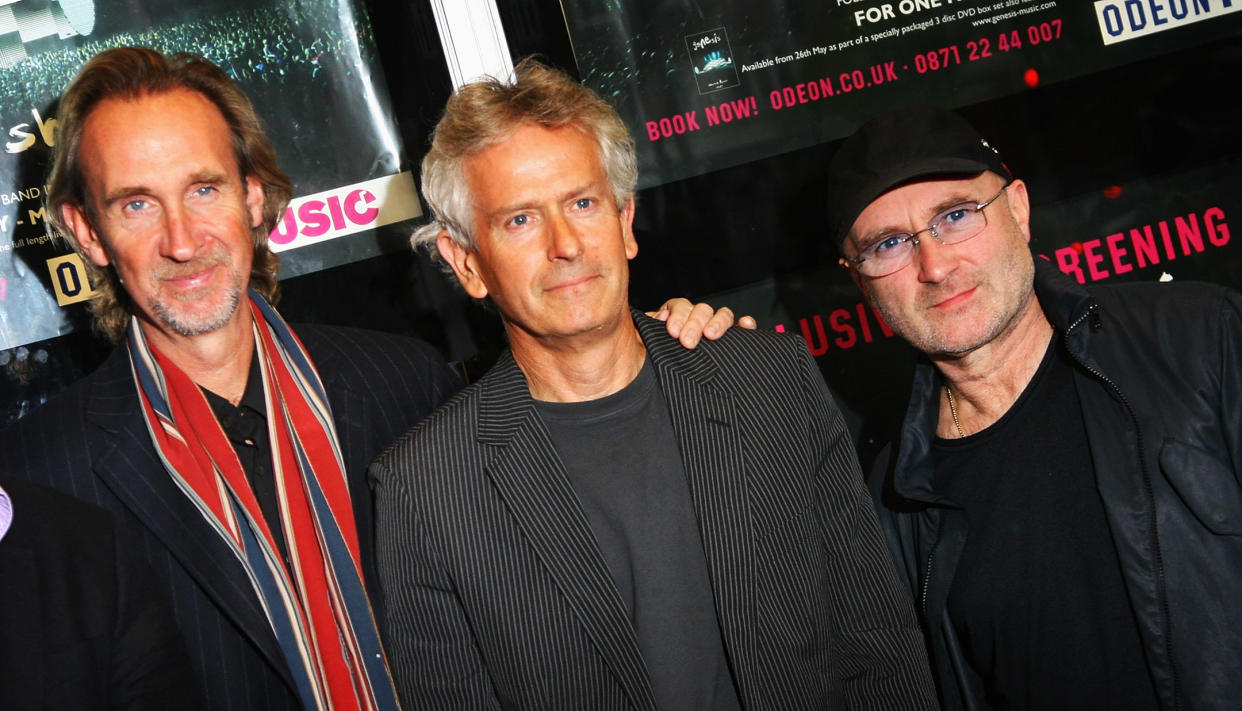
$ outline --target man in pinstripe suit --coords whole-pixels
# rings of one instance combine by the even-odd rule
[[[525,61],[511,84],[490,80],[463,87],[450,100],[423,165],[424,188],[436,218],[415,236],[416,243],[434,244],[468,294],[493,303],[503,317],[511,349],[485,378],[460,393],[389,450],[371,467],[377,506],[377,555],[387,607],[390,658],[403,702],[412,708],[676,709],[931,708],[934,694],[913,609],[888,560],[842,418],[800,339],[738,330],[689,352],[668,338],[660,324],[627,307],[628,261],[638,253],[633,234],[635,163],[632,142],[615,111],[563,73]]]
[[[176,611],[200,690],[202,705],[211,709],[292,709],[326,705],[302,692],[297,657],[289,658],[288,635],[276,634],[271,601],[257,588],[253,562],[241,556],[202,508],[202,492],[187,489],[159,433],[173,429],[189,447],[213,439],[224,448],[199,450],[220,470],[235,469],[227,485],[238,512],[248,498],[255,504],[238,517],[252,531],[271,530],[275,551],[289,568],[293,550],[286,527],[289,510],[278,494],[276,468],[282,443],[272,434],[291,408],[290,389],[270,389],[266,374],[278,360],[301,361],[299,382],[322,397],[320,424],[332,429],[320,451],[339,458],[337,479],[349,488],[340,526],[355,529],[359,566],[368,583],[373,576],[371,497],[365,468],[378,453],[460,386],[435,350],[409,338],[345,328],[299,325],[296,341],[282,344],[282,358],[262,359],[256,335],[280,316],[254,317],[248,297],[275,301],[277,264],[266,238],[290,196],[290,186],[242,90],[209,61],[187,55],[166,56],[144,48],[118,48],[99,54],[86,65],[60,102],[57,164],[50,180],[49,219],[79,253],[102,296],[91,303],[96,329],[120,346],[96,371],[0,435],[0,472],[36,481],[113,511],[125,523],[124,539],[150,562],[159,583],[151,593],[167,597]],[[164,421],[153,431],[152,399],[143,384],[165,383],[179,370],[205,419]],[[669,327],[689,343],[728,326],[732,315],[669,301]],[[161,371],[138,371],[144,353],[154,354]],[[308,472],[302,483],[323,485],[330,477]],[[357,678],[346,685],[345,696],[353,695]],[[253,539],[244,550],[264,548]]]
[[[430,346],[400,336],[305,325],[261,366],[260,333],[280,317],[259,315],[257,300],[274,299],[277,263],[266,240],[290,195],[290,186],[242,90],[214,65],[189,55],[168,56],[142,48],[119,48],[99,54],[84,67],[59,104],[58,146],[49,192],[49,218],[80,254],[102,296],[91,304],[96,328],[119,345],[96,371],[0,435],[0,471],[41,483],[112,511],[124,523],[123,540],[150,563],[158,582],[152,591],[172,603],[199,687],[180,691],[201,696],[186,707],[269,710],[313,707],[298,659],[289,655],[289,636],[276,633],[271,601],[255,582],[255,564],[238,551],[215,517],[204,512],[200,490],[181,485],[186,471],[163,435],[175,427],[181,443],[240,477],[227,482],[238,531],[283,533],[272,568],[288,567],[300,547],[326,566],[327,556],[290,536],[278,487],[289,481],[336,486],[342,517],[318,522],[353,531],[355,548],[340,580],[356,593],[372,568],[371,505],[364,471],[376,454],[460,386],[456,378]],[[267,375],[281,357],[299,361],[300,382],[317,391],[322,419],[293,424],[295,441],[310,427],[319,427],[319,452],[306,455],[316,469],[277,479],[277,452],[298,443],[273,434],[289,416],[298,388],[272,386]],[[153,429],[151,385],[168,387],[177,373],[186,377],[174,418]],[[358,663],[328,693],[351,696],[362,682],[387,691],[393,709],[395,698],[381,660],[378,674]],[[354,597],[364,614],[338,626],[342,638],[370,624],[372,648],[379,650],[364,598]],[[159,365],[158,378],[141,378],[138,340]],[[205,419],[181,419],[195,408]],[[246,552],[263,548],[251,537]]]

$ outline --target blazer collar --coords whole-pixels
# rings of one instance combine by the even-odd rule
[[[649,679],[630,620],[597,545],[595,536],[541,419],[536,415],[526,381],[510,352],[506,352],[480,382],[479,444],[496,448],[486,470],[589,635],[636,707],[654,708]],[[701,536],[726,648],[739,668],[756,668],[748,656],[755,647],[753,569],[755,553],[747,495],[745,450],[736,427],[737,407],[729,393],[715,384],[721,373],[704,346],[690,352],[666,334],[664,324],[634,311],[633,316],[661,384],[678,441]]]
[[[492,368],[480,381],[480,407],[478,429],[480,443],[502,446],[511,439],[517,430],[529,421],[531,396],[526,378],[516,363],[510,350],[505,350]],[[718,367],[700,351],[684,349],[676,339],[668,336],[664,323],[631,308],[632,317],[654,365],[667,376],[701,387],[708,386],[718,375]]]
[[[743,426],[739,411],[747,405],[736,401],[731,391],[724,386],[726,378],[743,378],[746,373],[724,372],[713,355],[718,345],[705,340],[694,350],[687,349],[668,335],[664,323],[635,312],[634,317],[657,374],[679,446],[698,525],[723,638],[741,689],[756,688],[751,670],[760,669],[765,661],[754,656],[757,650],[755,571],[755,537],[747,479],[751,472],[763,470],[759,463],[750,462],[745,440],[756,434]]]
[[[171,479],[155,450],[141,410],[127,349],[121,346],[98,368],[87,396],[86,420],[98,430],[90,436],[98,441],[93,467],[96,476],[189,573],[224,614],[233,620],[293,689],[293,682],[282,652],[243,565]]]
[[[494,448],[494,454],[486,466],[486,471],[549,573],[569,603],[582,626],[636,708],[655,709],[649,678],[629,616],[610,576],[589,524],[541,419],[536,415],[526,379],[508,350],[479,383],[480,397],[478,428],[480,445]]]

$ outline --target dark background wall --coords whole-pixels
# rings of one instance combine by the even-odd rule
[[[1034,205],[1034,251],[1054,258],[1063,249],[1103,249],[1091,243],[1113,234],[1168,225],[1218,209],[1225,243],[1122,274],[1109,273],[1107,280],[1154,279],[1166,271],[1175,279],[1203,279],[1242,287],[1242,248],[1227,230],[1234,223],[1242,233],[1242,133],[1237,129],[1242,111],[1242,46],[1237,34],[961,107],[961,111],[1001,149],[1013,171],[1027,181]],[[882,329],[860,305],[855,287],[837,266],[835,249],[824,241],[822,221],[823,167],[838,144],[831,141],[641,190],[636,227],[641,254],[631,267],[633,304],[650,309],[671,296],[684,296],[760,316],[761,326],[803,333],[851,421],[865,460],[900,419],[914,354]],[[504,343],[497,319],[450,287],[425,257],[403,251],[285,280],[282,311],[289,320],[339,323],[413,334],[433,342],[471,375],[484,371]],[[365,3],[373,22],[375,41],[410,164],[417,164],[450,87],[430,9],[425,2],[390,3],[373,0]],[[14,420],[91,368],[108,350],[84,331],[0,352],[0,423]],[[538,54],[574,73],[578,72],[560,3],[505,0],[499,4],[513,56]]]

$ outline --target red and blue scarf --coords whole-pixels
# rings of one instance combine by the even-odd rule
[[[167,472],[242,563],[280,644],[305,708],[366,711],[399,707],[361,575],[358,537],[342,458],[325,389],[304,347],[280,316],[258,294],[250,292],[255,348],[261,371],[280,521],[266,521],[238,458],[201,390],[181,369],[147,342],[136,318],[130,322],[127,343],[149,433]],[[280,556],[269,526],[280,525],[288,548],[288,563]]]

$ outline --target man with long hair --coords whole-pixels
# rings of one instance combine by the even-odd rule
[[[4,433],[0,442],[0,470],[36,480],[118,513],[146,556],[178,616],[208,709],[392,709],[397,704],[376,624],[371,493],[364,474],[370,461],[460,385],[432,348],[412,339],[354,329],[301,325],[294,331],[276,311],[277,263],[267,238],[292,193],[250,100],[222,70],[200,57],[131,47],[107,50],[90,59],[63,95],[48,200],[49,221],[85,262],[100,297],[90,303],[96,329],[119,346],[99,369]],[[692,341],[705,326],[726,327],[732,318],[679,300],[669,323]]]
[[[269,709],[306,708],[390,709],[397,707],[366,585],[372,563],[371,503],[364,468],[399,433],[424,416],[460,384],[433,349],[412,339],[341,328],[299,325],[296,335],[275,310],[277,261],[266,239],[292,192],[248,98],[221,69],[199,57],[133,47],[108,50],[89,60],[63,95],[48,195],[49,223],[81,255],[101,296],[90,303],[96,329],[119,346],[95,372],[3,433],[0,467],[112,510],[125,522],[176,611],[207,708]]]

